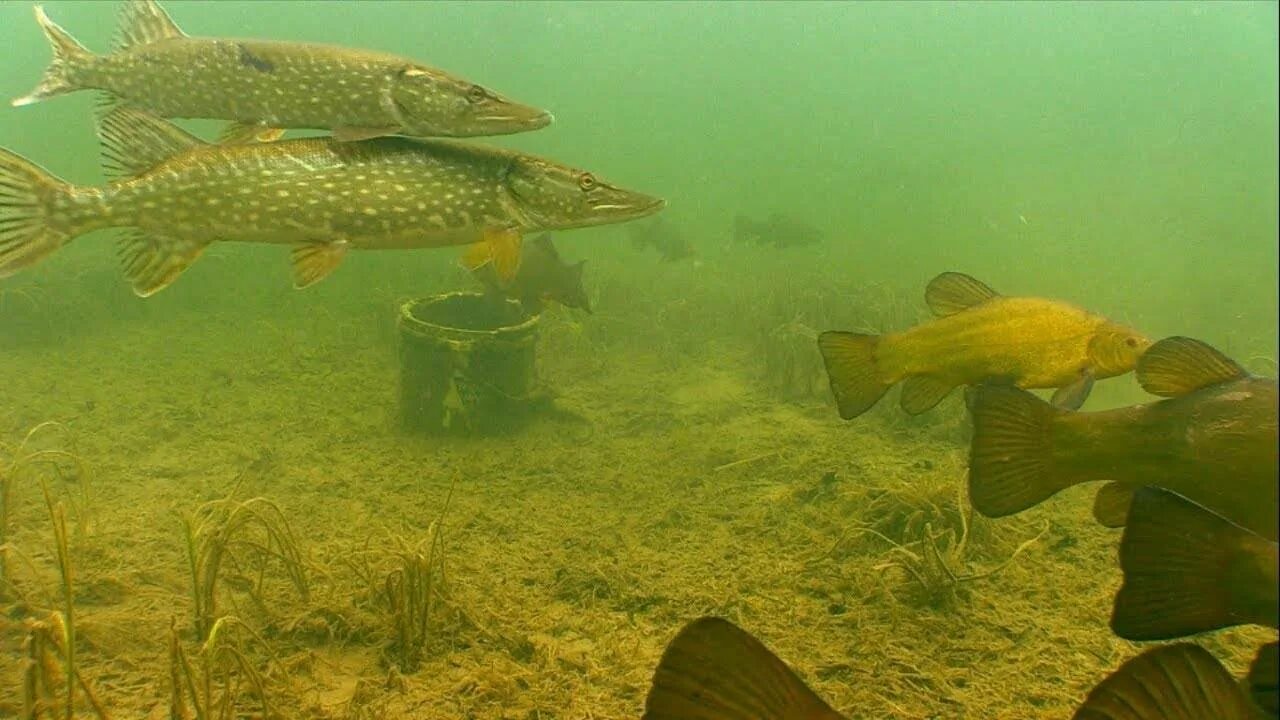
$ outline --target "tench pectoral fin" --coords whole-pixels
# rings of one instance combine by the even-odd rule
[[[399,134],[402,128],[392,126],[384,127],[357,127],[343,126],[332,129],[332,137],[339,142],[352,142]]]
[[[1248,621],[1234,615],[1232,569],[1240,564],[1240,548],[1249,533],[1225,519],[1175,494],[1157,488],[1143,487],[1135,493],[1119,555],[1124,581],[1116,596],[1110,626],[1119,637],[1131,640],[1165,640],[1212,630]]]
[[[494,272],[500,281],[508,282],[515,278],[520,266],[521,236],[518,231],[509,229],[485,231],[481,240],[468,248],[462,259],[463,266],[473,272],[487,264],[492,264]]]
[[[126,276],[131,283],[135,294],[145,298],[155,294],[169,285],[198,258],[207,246],[207,242],[183,240],[146,235],[139,232],[120,240],[119,254]]]
[[[704,617],[687,624],[668,645],[658,664],[646,699],[643,720],[678,720],[689,718],[708,720],[735,720],[745,718],[772,718],[782,720],[845,720],[819,697],[780,659],[753,636],[722,618]]]
[[[285,129],[271,127],[261,123],[249,122],[231,122],[218,137],[217,144],[231,145],[270,142],[280,139],[285,133]]]
[[[1117,482],[1109,482],[1099,489],[1095,497],[1093,508],[1093,514],[1096,521],[1105,527],[1112,528],[1124,527],[1133,500],[1135,487]]]
[[[932,279],[926,288],[925,297],[927,305],[935,315],[941,317],[951,315],[984,302],[998,296],[997,292],[985,284],[965,274],[956,272],[945,272]]]
[[[1210,386],[1247,377],[1248,373],[1237,363],[1209,345],[1194,339],[1183,337],[1170,337],[1159,341],[1146,350],[1137,363],[1136,374],[1139,383],[1147,392],[1164,397],[1180,396]]]
[[[1023,390],[1011,386],[983,385],[975,391],[972,405],[973,429],[969,466],[969,492],[972,506],[986,517],[1001,517],[1014,514],[1036,505],[1079,480],[1059,473],[1054,466],[1051,428],[1057,417],[1066,412]]]
[[[1052,396],[1050,402],[1054,405],[1067,410],[1075,411],[1080,409],[1088,397],[1094,384],[1094,373],[1086,369],[1077,379],[1066,385],[1057,389]]]
[[[345,239],[326,243],[311,243],[298,246],[292,250],[291,255],[295,289],[305,288],[325,278],[335,270],[344,258],[349,245]]]
[[[922,375],[908,378],[902,385],[900,400],[900,407],[910,415],[917,415],[933,408],[940,402],[954,389],[954,385],[933,376]]]

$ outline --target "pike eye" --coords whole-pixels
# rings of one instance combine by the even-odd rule
[[[593,175],[589,173],[582,173],[578,179],[578,186],[584,191],[589,191],[595,188],[597,184],[597,182]]]
[[[481,87],[477,85],[473,85],[469,90],[467,95],[469,102],[478,103],[486,99],[488,96],[485,90]]]

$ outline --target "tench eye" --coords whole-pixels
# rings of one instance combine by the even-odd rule
[[[596,180],[592,174],[588,173],[582,173],[577,180],[580,188],[585,191],[589,191],[596,187]]]
[[[471,87],[468,93],[468,99],[472,102],[477,103],[482,101],[487,98],[487,93],[481,86],[476,85]]]
[[[1138,343],[1136,339],[1132,338],[1128,338],[1124,341],[1126,345],[1131,348],[1136,348]]]

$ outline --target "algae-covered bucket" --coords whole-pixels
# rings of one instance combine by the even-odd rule
[[[401,342],[401,417],[405,428],[430,433],[488,434],[516,429],[528,418],[534,404],[543,396],[538,391],[535,370],[535,353],[538,317],[526,315],[516,300],[499,300],[477,293],[451,292],[406,302],[401,306],[398,323]]]

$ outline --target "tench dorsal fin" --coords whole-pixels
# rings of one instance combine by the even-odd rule
[[[1095,687],[1074,715],[1072,720],[1247,720],[1255,716],[1244,693],[1227,670],[1204,648],[1192,643],[1179,643],[1153,648],[1129,660]]]
[[[1124,581],[1116,595],[1110,625],[1117,636],[1133,641],[1165,640],[1247,623],[1270,624],[1275,614],[1274,579],[1270,580],[1272,597],[1264,609],[1257,606],[1253,589],[1265,587],[1267,582],[1257,577],[1257,560],[1250,556],[1250,545],[1266,541],[1225,518],[1174,493],[1152,486],[1136,490],[1120,545],[1119,561]]]
[[[132,284],[135,294],[145,298],[155,294],[169,285],[198,258],[207,246],[207,242],[153,236],[137,231],[120,240],[119,254],[126,276]]]
[[[170,157],[206,144],[201,140],[169,122],[148,113],[119,105],[106,113],[99,122],[98,134],[103,146],[103,161],[105,172],[114,177],[129,177],[145,172]]]
[[[1209,345],[1191,338],[1176,336],[1161,340],[1150,347],[1137,362],[1136,375],[1139,383],[1147,392],[1164,397],[1181,396],[1206,387],[1247,377],[1248,373],[1234,361]]]
[[[926,289],[925,300],[931,311],[938,317],[949,316],[998,296],[999,294],[990,287],[968,275],[956,272],[944,272],[931,280]]]
[[[654,673],[642,720],[759,720],[845,720],[842,716],[812,691],[785,663],[753,636],[725,619],[705,617],[687,624],[667,646]]]
[[[153,0],[128,0],[121,5],[117,31],[113,46],[119,50],[152,43],[165,39],[186,37],[185,33],[177,26],[164,9]]]

